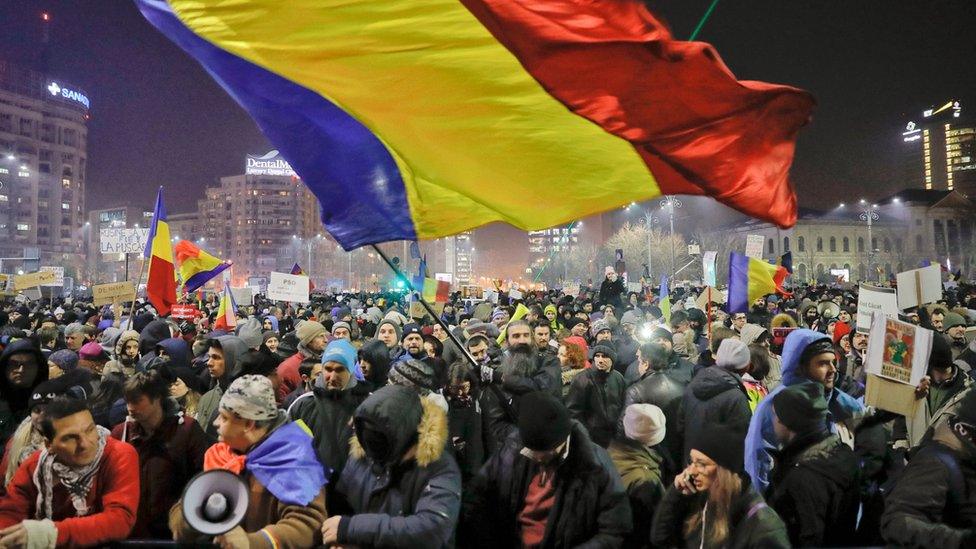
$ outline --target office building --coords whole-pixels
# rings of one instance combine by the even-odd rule
[[[904,172],[905,182],[913,187],[930,190],[959,190],[970,196],[976,196],[976,126],[970,117],[964,116],[962,106],[959,101],[951,100],[924,110],[919,118],[908,121],[901,135],[904,148]]]

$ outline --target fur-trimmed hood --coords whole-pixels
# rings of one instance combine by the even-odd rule
[[[416,445],[415,460],[418,466],[425,467],[440,459],[445,450],[448,436],[448,424],[446,412],[430,399],[421,398],[414,389],[393,385],[388,385],[376,391],[361,404],[354,415],[354,424],[358,427],[367,424],[383,433],[392,446],[391,459],[393,463],[383,464],[388,465],[399,462],[412,446]],[[366,459],[366,454],[357,434],[350,439],[350,457],[357,459]]]

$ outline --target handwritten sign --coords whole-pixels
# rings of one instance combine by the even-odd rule
[[[176,319],[193,319],[203,315],[196,306],[191,304],[183,304],[181,305],[175,305],[171,307],[170,317]]]
[[[870,332],[872,316],[875,311],[881,312],[885,317],[897,319],[898,311],[896,291],[891,288],[877,287],[866,284],[861,284],[858,292],[857,315],[856,327],[858,332],[865,333]]]
[[[139,253],[143,253],[149,236],[149,228],[105,228],[100,230],[99,237],[100,250],[102,254]]]
[[[14,288],[18,291],[43,285],[55,283],[56,277],[55,273],[50,271],[41,271],[22,275],[14,276]]]
[[[98,306],[116,302],[131,301],[134,295],[134,289],[131,281],[123,281],[123,282],[95,285],[92,287],[93,295],[93,305]]]
[[[761,260],[763,257],[763,248],[765,240],[762,235],[747,235],[746,243],[745,256]]]
[[[267,290],[267,297],[272,300],[302,303],[307,303],[310,301],[309,296],[309,277],[301,275],[294,275],[277,272],[271,272]]]

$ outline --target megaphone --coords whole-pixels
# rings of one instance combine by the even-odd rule
[[[824,300],[817,305],[818,312],[824,320],[827,320],[835,318],[839,315],[840,310],[840,306],[832,301]]]
[[[201,534],[212,536],[221,535],[235,528],[245,517],[249,503],[249,493],[247,485],[238,475],[223,469],[214,469],[196,474],[185,487],[182,497],[182,514],[188,525]]]

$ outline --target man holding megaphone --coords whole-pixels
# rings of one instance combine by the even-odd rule
[[[212,541],[223,549],[258,547],[280,548],[316,546],[320,538],[318,530],[326,516],[324,497],[325,474],[312,445],[312,436],[302,422],[290,422],[284,412],[277,409],[274,390],[267,376],[245,375],[233,381],[220,399],[215,423],[220,441],[208,450],[204,458],[204,472],[188,484],[180,501],[170,510],[169,525],[176,541],[183,543],[202,543],[208,535],[219,533]],[[213,470],[226,470],[236,475],[247,487],[223,480],[227,475],[207,475]],[[214,511],[213,494],[219,494],[226,511]]]

